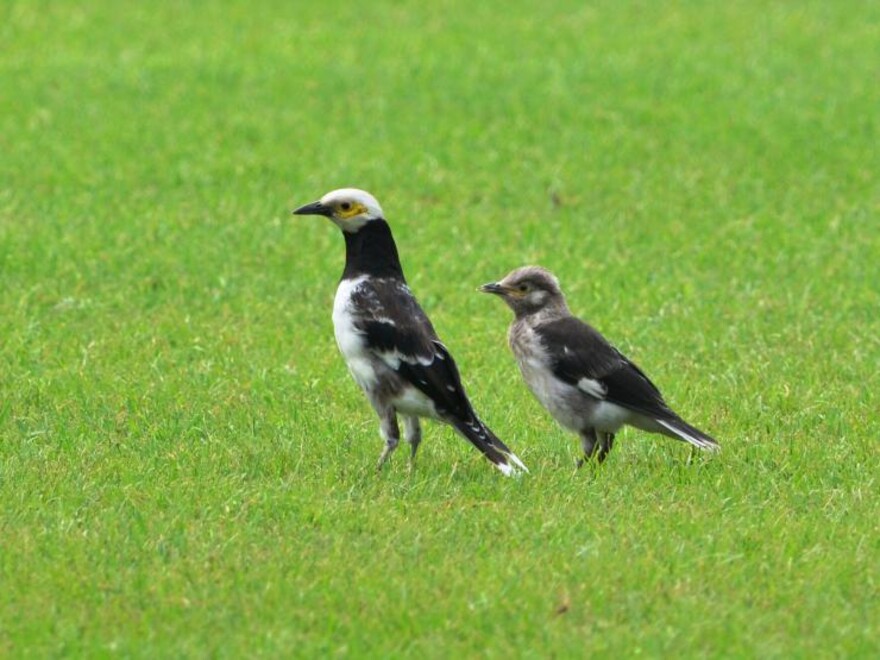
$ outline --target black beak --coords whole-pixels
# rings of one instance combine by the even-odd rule
[[[329,217],[332,213],[331,208],[322,204],[320,201],[317,201],[298,208],[292,212],[295,215],[320,215]]]
[[[494,282],[482,285],[479,289],[481,292],[494,294],[499,295],[503,295],[505,291],[504,287],[500,283]]]

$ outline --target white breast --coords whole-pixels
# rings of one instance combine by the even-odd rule
[[[342,280],[338,286],[335,298],[332,317],[337,344],[353,377],[361,387],[368,390],[376,384],[378,377],[373,363],[373,359],[367,348],[365,337],[355,326],[351,305],[352,296],[365,280],[365,276],[351,280]]]

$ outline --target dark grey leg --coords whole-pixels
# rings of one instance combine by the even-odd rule
[[[591,428],[588,428],[581,431],[580,434],[581,441],[584,457],[578,461],[578,468],[582,467],[586,461],[589,461],[593,456],[597,448],[597,436],[595,430]]]
[[[415,416],[404,416],[404,432],[405,440],[409,443],[411,450],[411,462],[415,460],[416,454],[422,439],[422,434],[419,417]]]
[[[589,427],[580,433],[581,441],[585,457],[578,462],[578,467],[580,467],[586,462],[591,460],[595,457],[596,462],[602,464],[613,447],[615,437],[613,433],[599,432]]]
[[[377,470],[380,470],[398,445],[400,436],[395,409],[390,407],[380,413],[380,433],[385,443],[385,446],[378,461]]]
[[[597,460],[599,463],[603,462],[613,447],[615,436],[613,433],[608,433],[598,432],[599,446],[597,454]]]

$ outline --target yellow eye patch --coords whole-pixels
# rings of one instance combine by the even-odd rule
[[[519,299],[527,296],[533,289],[529,286],[525,285],[518,285],[510,286],[506,287],[508,296]]]
[[[367,208],[362,204],[356,202],[350,203],[344,202],[336,207],[336,215],[341,219],[348,219],[367,212]]]

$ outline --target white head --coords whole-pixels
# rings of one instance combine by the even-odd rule
[[[352,188],[345,188],[328,192],[319,200],[296,209],[293,213],[300,215],[322,215],[330,219],[345,232],[355,233],[370,221],[384,219],[384,214],[377,200],[369,193],[363,190]]]

